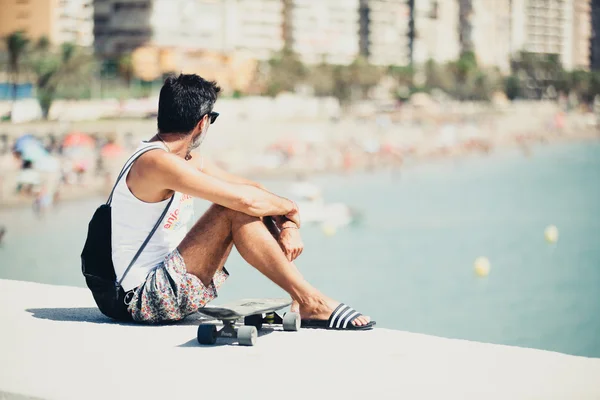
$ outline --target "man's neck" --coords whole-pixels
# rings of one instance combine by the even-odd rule
[[[169,152],[178,156],[185,159],[188,155],[189,149],[189,135],[179,134],[168,134],[162,133],[155,135],[154,139],[161,142],[167,147],[167,149]]]

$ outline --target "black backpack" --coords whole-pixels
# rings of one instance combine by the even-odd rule
[[[173,195],[162,214],[126,269],[121,279],[117,281],[112,258],[111,231],[111,204],[114,191],[119,181],[126,173],[134,162],[145,152],[156,149],[163,149],[159,146],[151,146],[139,150],[127,161],[119,174],[106,203],[98,207],[89,223],[86,241],[81,255],[82,271],[88,286],[100,311],[105,315],[117,320],[128,321],[132,319],[125,302],[125,293],[122,287],[121,283],[157,229],[167,212],[173,200]]]

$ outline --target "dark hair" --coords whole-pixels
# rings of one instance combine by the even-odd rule
[[[211,112],[216,101],[220,88],[214,81],[208,81],[195,74],[180,74],[178,77],[172,76],[166,79],[160,92],[158,110],[158,129],[159,133],[189,133],[207,113]]]

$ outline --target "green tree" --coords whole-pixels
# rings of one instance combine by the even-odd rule
[[[592,74],[587,71],[583,70],[575,70],[570,73],[570,88],[576,95],[579,101],[586,102],[591,102],[594,96],[591,92],[592,86]]]
[[[19,76],[21,68],[22,60],[27,50],[29,39],[23,31],[17,31],[10,34],[5,38],[5,44],[9,54],[9,68],[10,80],[12,84],[12,95],[13,107],[17,97]]]
[[[566,89],[570,86],[563,73],[563,69],[558,56],[554,54],[541,54],[526,52],[521,52],[511,62],[513,71],[519,78],[519,82],[521,89],[521,93],[523,97],[533,99],[541,99],[547,92],[550,86],[557,88],[557,85]]]
[[[333,82],[333,90],[331,94],[338,99],[340,103],[344,104],[352,100],[352,85],[350,72],[347,66],[335,65],[332,72]]]
[[[350,85],[358,94],[359,98],[366,98],[368,95],[370,90],[378,84],[383,75],[382,69],[370,64],[365,57],[359,56],[347,67],[348,71],[346,76],[349,80],[346,84]]]
[[[405,86],[410,87],[414,85],[414,78],[415,72],[413,66],[397,66],[393,65],[388,67],[387,74],[393,78],[401,86]]]
[[[403,100],[407,100],[411,92],[414,91],[415,85],[415,69],[411,66],[397,66],[393,65],[388,67],[386,74],[392,78],[396,82],[395,95],[399,98]]]
[[[428,91],[433,88],[437,88],[442,90],[449,94],[452,89],[454,84],[454,79],[453,75],[449,69],[442,65],[437,64],[434,60],[430,59],[425,63],[424,70],[425,78],[424,87],[425,91]]]
[[[504,81],[504,90],[506,95],[508,99],[513,100],[517,98],[521,97],[521,85],[518,76],[514,75],[509,75],[511,76],[506,77]]]
[[[129,52],[129,54],[125,54],[119,57],[117,61],[118,71],[119,75],[125,82],[129,91],[134,75],[134,69],[132,56]]]
[[[294,91],[297,85],[304,82],[308,74],[308,71],[296,54],[289,49],[286,48],[269,60],[268,65],[266,88],[266,94],[270,96],[275,96],[281,92],[290,91]]]
[[[92,71],[95,66],[94,57],[85,49],[83,49],[71,43],[65,43],[57,48],[52,48],[46,41],[40,40],[33,51],[30,58],[30,68],[36,79],[36,92],[42,111],[43,117],[47,118],[52,103],[56,97],[59,89],[75,87],[80,87],[89,84],[90,78]]]
[[[325,63],[322,63],[310,69],[308,77],[308,81],[309,85],[313,88],[314,95],[319,97],[328,96],[332,95],[334,91],[335,87],[334,68],[333,66]]]

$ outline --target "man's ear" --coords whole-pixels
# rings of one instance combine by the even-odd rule
[[[196,126],[197,132],[203,132],[206,127],[206,124],[208,124],[208,115],[205,115],[198,123]]]

